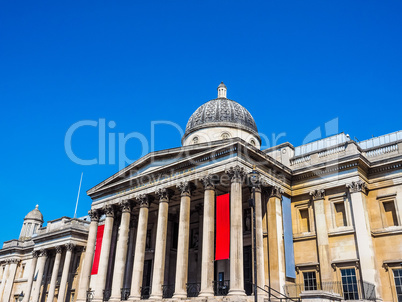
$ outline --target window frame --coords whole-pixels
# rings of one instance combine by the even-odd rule
[[[379,203],[380,212],[382,227],[385,228],[396,227],[401,226],[401,218],[399,214],[398,204],[396,198],[396,194],[392,194],[390,195],[382,196],[378,196],[377,199]],[[386,203],[393,203],[396,219],[397,224],[395,225],[389,225],[387,220],[385,208],[384,204]]]

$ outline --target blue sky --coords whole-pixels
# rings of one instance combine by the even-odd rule
[[[228,87],[228,96],[246,107],[255,118],[259,131],[270,137],[284,133],[277,143],[288,141],[295,145],[300,145],[309,132],[338,117],[339,129],[361,140],[402,129],[401,123],[402,75],[402,1],[288,1],[282,0],[246,1],[188,1],[122,1],[115,3],[100,1],[1,1],[0,8],[0,98],[1,103],[0,200],[2,204],[0,242],[18,237],[24,216],[38,204],[46,220],[73,215],[81,171],[84,172],[78,215],[86,215],[91,202],[84,192],[118,171],[118,162],[84,166],[73,163],[66,154],[64,146],[65,134],[72,124],[84,120],[115,122],[115,128],[106,127],[106,133],[139,133],[150,140],[152,121],[169,120],[184,128],[188,119],[198,106],[216,97],[216,88],[222,80]],[[96,158],[98,151],[98,127],[80,128],[73,136],[72,147],[76,154],[84,159]],[[180,146],[180,133],[172,126],[158,125],[155,134],[155,150]],[[137,159],[143,151],[140,141],[134,139],[127,142],[125,148],[128,158]]]

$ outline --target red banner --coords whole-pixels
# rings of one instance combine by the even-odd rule
[[[225,194],[216,197],[216,239],[215,260],[229,259],[230,243],[230,201],[229,194]]]
[[[96,242],[95,254],[94,255],[93,264],[92,268],[91,275],[94,275],[98,273],[98,271],[100,256],[101,249],[103,236],[104,230],[104,225],[100,225],[102,226],[98,226]]]

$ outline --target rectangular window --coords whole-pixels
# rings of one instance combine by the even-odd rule
[[[317,290],[316,272],[303,272],[304,284],[304,290],[308,291],[309,290]]]
[[[398,224],[397,216],[395,206],[395,202],[393,201],[386,201],[388,202],[383,202],[383,207],[384,215],[386,226],[397,226]]]
[[[397,301],[400,302],[402,302],[402,269],[394,269],[393,271],[394,275],[395,285],[397,297]]]
[[[344,299],[347,300],[358,300],[359,298],[358,291],[358,287],[355,269],[354,268],[350,268],[348,269],[341,269],[342,283],[343,290],[344,294]]]
[[[310,225],[308,209],[307,208],[305,209],[299,209],[299,220],[300,232],[302,233],[306,232],[310,232]]]
[[[344,202],[337,202],[339,203],[334,203],[335,217],[335,219],[336,227],[342,227],[347,225],[346,216],[345,206]]]

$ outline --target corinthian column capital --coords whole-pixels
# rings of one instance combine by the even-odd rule
[[[100,217],[99,216],[99,212],[96,210],[90,210],[89,212],[88,210],[88,214],[90,217],[91,221],[93,221],[98,222]]]
[[[193,183],[188,181],[183,181],[178,184],[177,187],[180,191],[181,192],[181,196],[190,196],[193,190],[195,189]]]
[[[324,199],[325,195],[325,190],[323,189],[316,189],[318,190],[314,190],[309,193],[309,194],[311,197],[313,201]]]
[[[209,174],[198,180],[202,182],[205,190],[215,190],[215,186],[218,181],[219,175]]]
[[[349,189],[350,193],[363,192],[361,193],[367,194],[368,192],[368,187],[366,182],[359,180],[359,181],[348,183],[350,184],[346,184],[346,187]]]
[[[107,218],[108,217],[114,217],[115,212],[113,206],[111,205],[107,205],[103,207],[103,210]]]
[[[156,190],[155,194],[159,197],[159,201],[162,202],[169,202],[171,197],[173,196],[173,191],[169,189],[165,188],[158,188],[160,189]]]
[[[282,199],[282,195],[284,192],[282,188],[278,186],[272,186],[271,188],[270,197],[275,197],[281,199]]]
[[[57,254],[62,253],[63,249],[63,247],[61,246],[56,246],[55,249]]]
[[[74,247],[75,249],[75,244],[71,243],[67,243],[66,245],[65,243],[65,249],[68,251],[73,251]]]
[[[149,195],[145,194],[141,194],[137,196],[136,197],[140,204],[141,209],[142,208],[144,207],[149,208],[150,204],[153,200],[153,198]]]
[[[40,251],[32,251],[32,255],[34,258],[38,258],[40,255]]]
[[[123,200],[123,201],[119,203],[119,205],[123,213],[127,212],[131,212],[131,204],[129,200]]]
[[[245,175],[245,173],[244,168],[239,166],[240,165],[237,165],[233,167],[228,168],[230,169],[225,170],[225,173],[228,174],[228,175],[233,183],[241,183]]]

